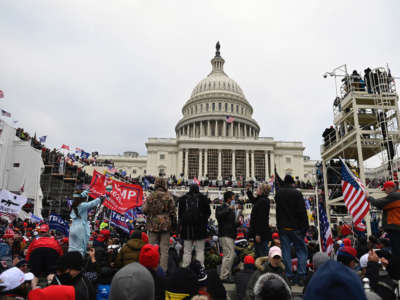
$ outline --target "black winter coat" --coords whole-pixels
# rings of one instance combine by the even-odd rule
[[[270,201],[267,196],[263,195],[257,197],[254,205],[251,212],[250,223],[250,234],[253,238],[257,235],[261,236],[261,240],[266,241],[271,240],[271,233],[269,225]]]
[[[178,219],[178,226],[181,237],[184,240],[199,240],[207,238],[207,230],[208,220],[211,214],[210,203],[209,199],[201,193],[188,193],[179,198]],[[185,224],[183,221],[185,211],[188,206],[186,205],[188,201],[198,201],[198,207],[200,215],[200,224]]]
[[[252,275],[255,271],[256,269],[254,265],[244,265],[244,269],[241,271],[237,272],[234,276],[234,278],[236,286],[237,299],[244,299],[246,295],[246,289],[249,281]]]
[[[96,298],[96,293],[94,288],[91,282],[81,273],[74,278],[73,279],[73,285],[75,289],[75,299],[78,300],[95,300]]]
[[[297,190],[293,187],[284,186],[280,188],[275,196],[277,225],[278,229],[281,230],[287,228],[304,231],[308,230],[308,218],[305,206],[305,202],[303,196],[300,191]]]
[[[235,214],[234,210],[229,207],[226,203],[223,204],[217,207],[216,212],[216,218],[218,222],[218,236],[221,237],[229,237],[235,239],[236,237],[236,228],[238,225],[236,222]]]

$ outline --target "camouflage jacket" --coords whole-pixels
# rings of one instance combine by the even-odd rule
[[[176,209],[174,200],[172,194],[161,189],[157,189],[156,191],[152,193],[148,196],[146,201],[143,206],[143,211],[147,218],[146,225],[148,231],[155,232],[169,232],[174,231],[177,222]]]

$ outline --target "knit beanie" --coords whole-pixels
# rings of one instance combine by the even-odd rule
[[[157,267],[159,263],[160,256],[159,251],[159,246],[157,245],[145,244],[141,249],[139,256],[139,263],[148,268],[153,269]]]
[[[248,255],[244,257],[244,264],[249,264],[254,265],[255,261],[253,256],[249,255]]]
[[[75,270],[81,270],[83,265],[83,259],[81,253],[77,251],[71,251],[73,252],[68,252],[64,257],[63,262],[65,267],[68,268]]]
[[[32,290],[28,295],[28,300],[51,300],[55,299],[60,300],[74,300],[75,298],[75,289],[73,286],[61,285],[53,285],[45,288],[40,288]]]

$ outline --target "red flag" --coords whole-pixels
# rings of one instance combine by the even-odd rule
[[[63,144],[61,147],[61,149],[70,150],[70,147],[67,145]]]
[[[125,214],[129,209],[143,205],[143,191],[141,186],[139,185],[125,183],[110,179],[109,179],[104,175],[94,170],[90,190],[90,196],[94,198],[107,194],[108,198],[105,199],[103,203],[108,208],[121,214]],[[109,194],[106,190],[106,186],[112,185],[112,190]]]
[[[4,93],[1,89],[0,92],[0,98],[4,98]]]

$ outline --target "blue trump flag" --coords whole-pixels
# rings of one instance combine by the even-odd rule
[[[69,224],[57,214],[52,213],[49,217],[49,227],[51,230],[55,230],[62,233],[67,236],[69,235]]]

